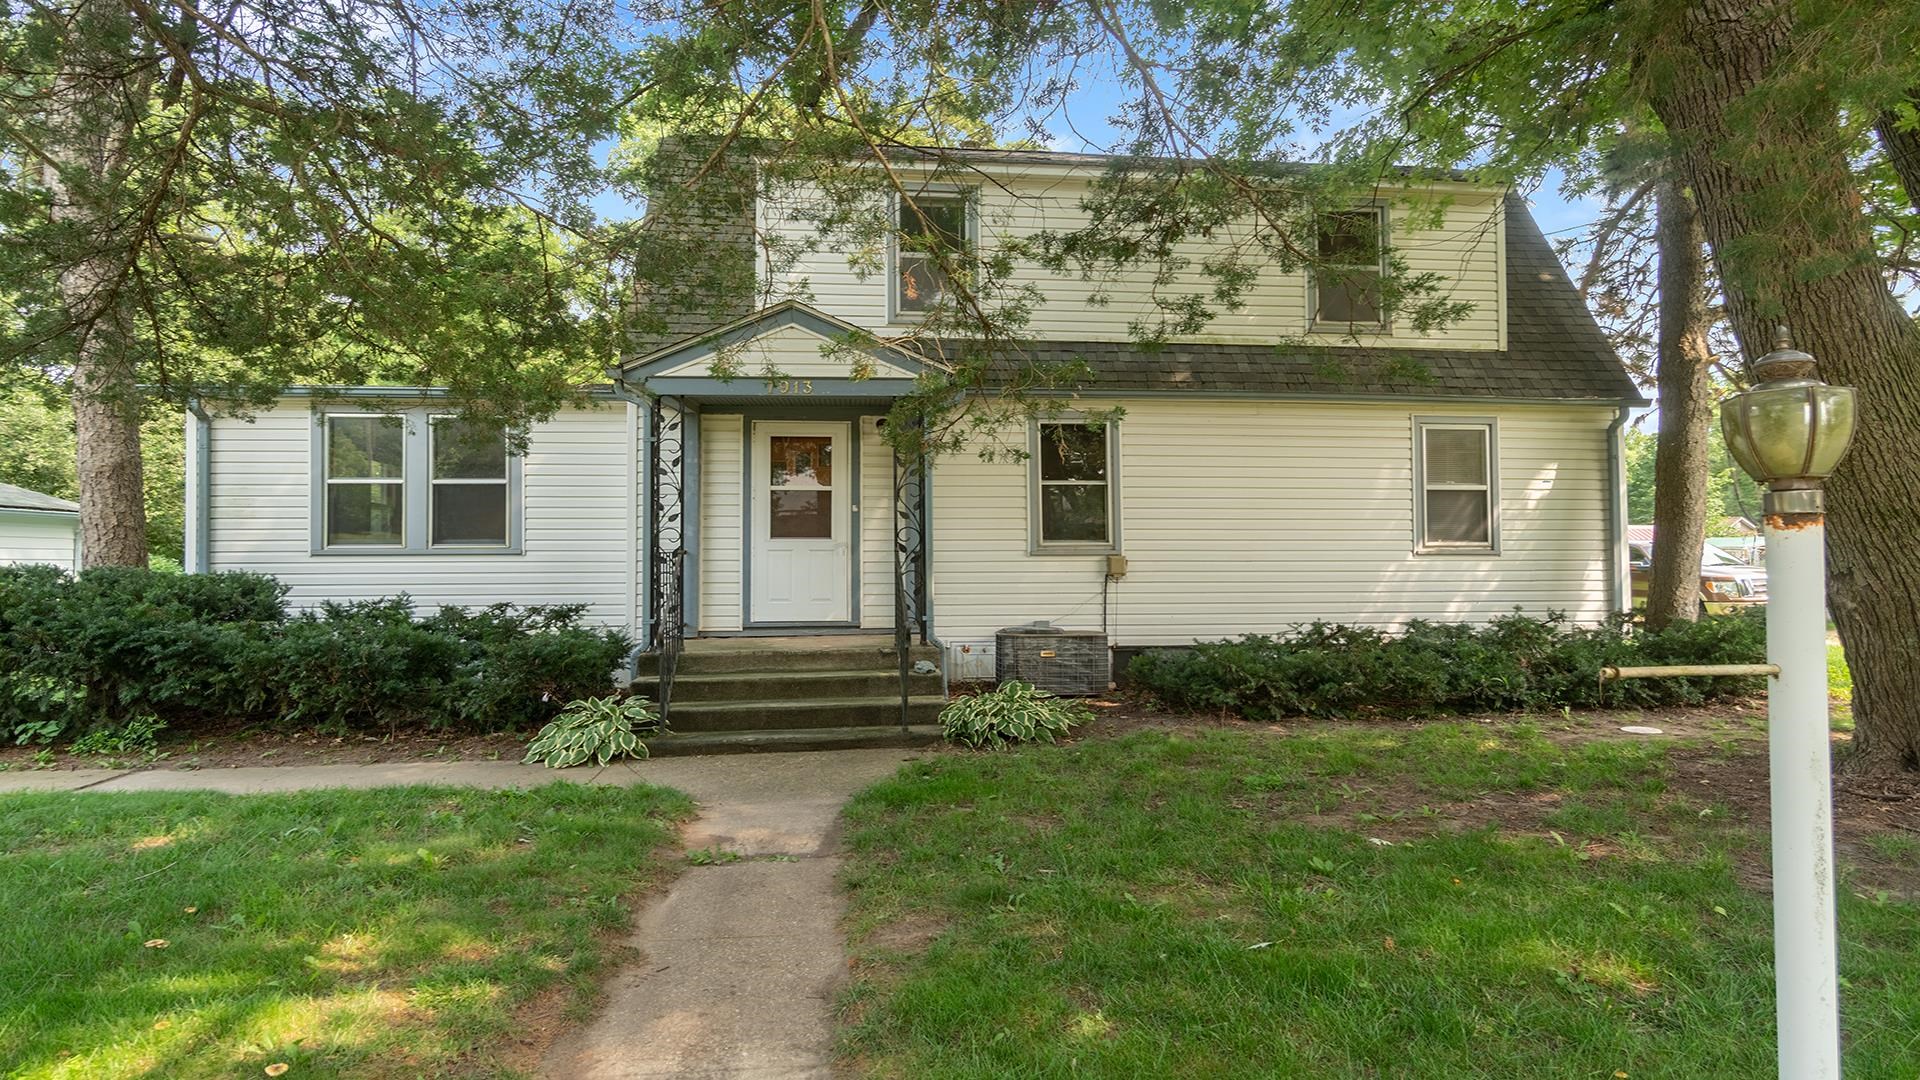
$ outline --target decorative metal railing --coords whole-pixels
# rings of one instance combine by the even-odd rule
[[[912,668],[911,647],[916,639],[922,643],[927,641],[925,576],[925,494],[926,470],[924,458],[904,458],[896,452],[894,471],[895,544],[895,640],[898,663],[902,730],[909,726]]]
[[[648,644],[657,661],[659,714],[665,723],[670,717],[673,682],[685,635],[684,602],[684,504],[685,412],[657,398],[653,403],[647,489],[651,494],[650,520],[651,586],[649,592],[650,638]]]

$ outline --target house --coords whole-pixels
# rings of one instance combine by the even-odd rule
[[[1628,605],[1620,426],[1640,397],[1518,195],[1458,180],[1407,181],[1447,199],[1444,221],[1408,212],[1395,197],[1357,208],[1414,272],[1431,272],[1471,313],[1436,331],[1382,323],[1367,288],[1318,288],[1307,272],[1264,274],[1238,309],[1155,351],[1133,344],[1127,323],[1152,309],[1148,272],[1098,282],[1021,263],[1017,272],[1041,294],[1023,346],[1035,360],[1083,360],[1095,374],[1059,414],[998,433],[1027,454],[897,462],[882,427],[893,403],[943,363],[942,342],[912,333],[943,283],[908,244],[851,253],[822,238],[804,187],[756,188],[722,220],[704,220],[717,244],[753,260],[759,304],[720,305],[631,356],[584,403],[533,426],[519,454],[497,432],[463,430],[433,389],[296,389],[247,419],[196,416],[189,426],[189,569],[266,571],[287,583],[293,603],[410,593],[419,604],[579,603],[598,621],[628,628],[672,665],[685,632],[675,711],[694,709],[691,686],[775,662],[755,636],[808,637],[872,651],[860,664],[892,670],[893,638],[897,620],[951,681],[993,677],[996,630],[1033,621],[1104,631],[1118,651],[1288,628],[1315,619],[1396,627],[1413,620],[1483,621],[1519,609],[1593,624]],[[901,230],[941,228],[983,246],[1084,220],[1081,201],[1108,159],[1087,155],[969,150],[959,180],[909,156],[893,167],[919,194]],[[1112,409],[1119,417],[1090,428],[1083,415]],[[787,684],[768,703],[804,692]]]
[[[70,572],[78,568],[80,561],[78,505],[71,501],[6,483],[0,483],[0,565],[51,564]]]

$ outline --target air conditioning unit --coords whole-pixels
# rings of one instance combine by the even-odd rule
[[[1001,683],[1017,680],[1064,697],[1104,694],[1109,687],[1111,658],[1105,633],[1098,631],[1066,630],[1042,621],[1000,630],[996,634],[996,679]]]

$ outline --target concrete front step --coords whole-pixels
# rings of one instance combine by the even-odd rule
[[[795,699],[889,698],[897,702],[900,684],[897,671],[766,671],[727,673],[678,673],[673,681],[672,705],[714,702]],[[909,692],[920,696],[941,694],[943,687],[939,674],[909,675]],[[658,700],[658,678],[648,677],[637,680],[632,687],[633,692]]]
[[[671,705],[668,721],[675,733],[734,731],[771,731],[839,727],[898,727],[902,721],[899,697],[816,698],[703,702],[680,702],[675,679],[676,699]],[[907,717],[909,724],[930,724],[936,720],[947,699],[935,693],[910,697]]]
[[[703,674],[823,671],[872,671],[897,673],[898,661],[892,637],[852,636],[844,638],[799,639],[825,643],[792,648],[783,643],[796,639],[696,639],[685,642],[676,669],[676,676]],[[939,664],[939,649],[929,645],[912,645],[909,652],[910,663],[923,660]],[[658,675],[657,656],[647,655],[640,658],[637,676],[644,678]]]
[[[695,732],[658,736],[645,740],[650,755],[658,757],[689,755],[883,748],[921,748],[942,742],[942,732],[936,725],[914,724],[904,730],[897,725],[889,727],[842,727],[760,731]]]

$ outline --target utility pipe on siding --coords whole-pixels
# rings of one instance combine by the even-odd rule
[[[1606,444],[1609,483],[1608,504],[1608,567],[1607,576],[1613,613],[1623,613],[1631,610],[1631,588],[1628,567],[1628,547],[1625,530],[1628,523],[1627,484],[1624,457],[1624,428],[1631,414],[1631,406],[1621,405],[1606,431]]]

